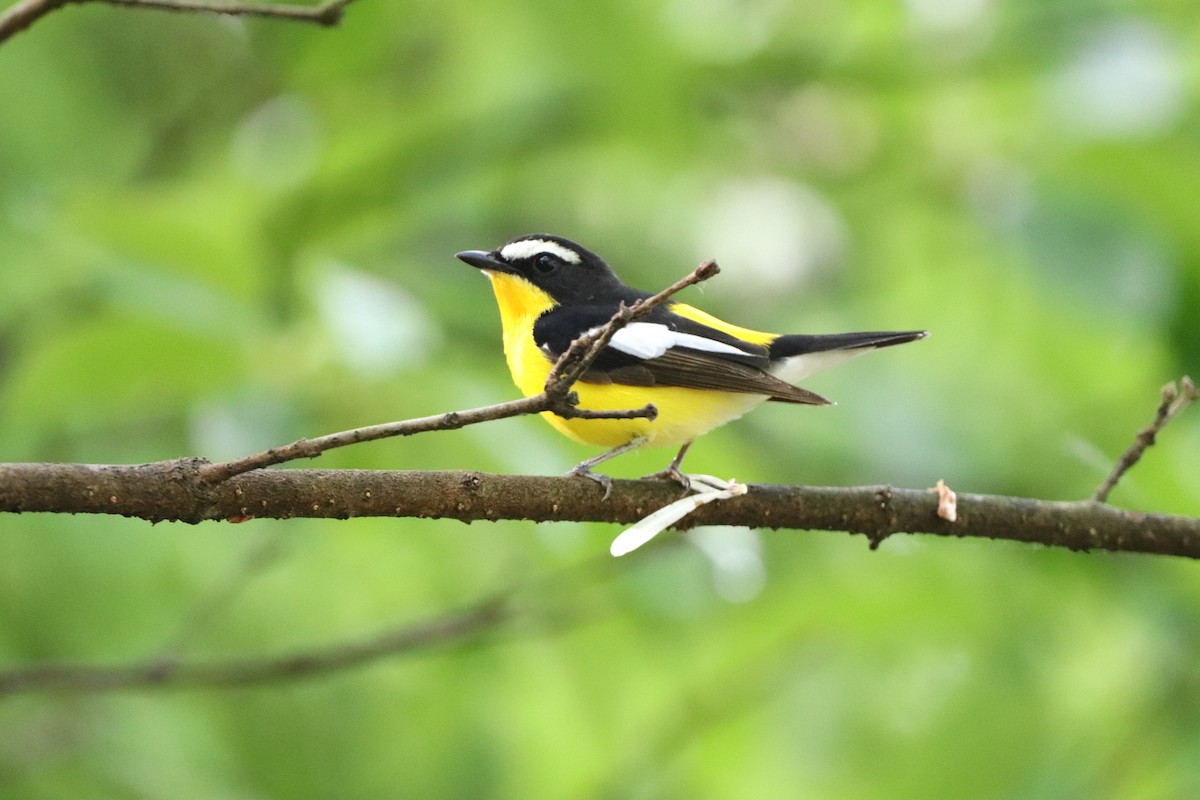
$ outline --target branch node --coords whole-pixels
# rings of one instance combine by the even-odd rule
[[[889,503],[891,502],[892,496],[892,488],[889,486],[881,486],[875,490],[875,498],[881,509],[882,510],[886,511]]]

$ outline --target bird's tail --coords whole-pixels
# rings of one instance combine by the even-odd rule
[[[782,335],[769,344],[769,357],[772,363],[771,373],[792,384],[870,350],[910,342],[924,338],[929,334],[925,331],[893,331],[889,332],[862,332],[821,335]]]

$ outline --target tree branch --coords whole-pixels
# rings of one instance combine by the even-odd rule
[[[328,27],[336,26],[342,19],[344,8],[354,0],[328,0],[316,6],[247,3],[236,0],[21,0],[0,14],[0,43],[27,28],[42,17],[66,5],[103,2],[112,5],[190,13],[219,14],[239,16],[253,16],[285,20],[309,22]]]
[[[215,483],[206,474],[215,466],[202,459],[184,459],[143,465],[0,464],[0,512],[108,513],[157,521],[247,520],[253,518],[395,516],[476,519],[570,520],[633,523],[678,498],[676,485],[655,481],[614,481],[612,495],[603,500],[593,482],[578,479],[488,475],[474,472],[414,472],[263,470],[252,467]],[[960,493],[950,514],[946,497],[955,495],[939,482],[940,492],[873,487],[752,486],[748,494],[698,508],[679,527],[709,524],[828,530],[865,534],[873,549],[894,532],[1013,540],[1085,551],[1137,552],[1200,558],[1200,519],[1120,510],[1095,501],[1059,502]],[[36,691],[102,691],[156,687],[241,686],[314,676],[470,637],[512,619],[511,599],[498,595],[455,613],[428,622],[389,629],[365,639],[279,655],[202,661],[181,659],[169,653],[132,664],[109,666],[49,662],[0,671],[0,695]],[[637,305],[620,311],[605,328],[574,343],[548,378],[547,396],[556,380],[565,392],[616,329],[638,315]],[[1156,417],[1114,469],[1111,485],[1139,458],[1159,430],[1197,394],[1186,376],[1181,394],[1166,386]],[[529,398],[515,403],[382,426],[412,432],[462,426],[461,414],[486,416],[537,400]],[[197,610],[182,637],[224,601],[243,569]],[[252,570],[257,555],[243,567]]]
[[[0,464],[0,512],[105,513],[157,521],[243,520],[249,518],[344,518],[370,516],[449,518],[463,520],[591,521],[629,524],[679,498],[681,489],[671,482],[616,480],[606,501],[596,483],[581,478],[496,475],[474,472],[420,472],[348,470],[261,470],[240,475],[215,486],[201,477],[207,462],[199,458],[141,465]],[[958,493],[955,522],[937,516],[938,497],[922,489],[751,485],[748,494],[699,508],[679,525],[739,525],[764,528],[815,529],[865,534],[875,544],[895,533],[923,533],[946,536],[1002,539],[1082,550],[1155,553],[1200,559],[1200,519],[1122,510],[1090,501],[1059,502],[1000,496]]]
[[[495,405],[416,419],[387,423],[344,431],[312,439],[305,439],[235,460],[201,467],[201,476],[204,481],[215,484],[244,473],[301,458],[313,458],[328,450],[357,443],[436,430],[448,430],[488,421],[548,411],[564,418],[624,418],[645,417],[653,419],[656,412],[653,406],[621,411],[592,411],[576,408],[577,398],[570,389],[622,327],[643,316],[681,290],[715,276],[720,271],[715,261],[708,261],[657,294],[626,307],[622,305],[608,322],[597,331],[577,338],[556,363],[547,378],[544,391],[538,395]]]
[[[22,693],[53,691],[94,692],[128,689],[241,686],[312,677],[365,664],[379,659],[429,650],[436,646],[464,640],[507,621],[512,612],[502,598],[489,598],[465,609],[417,624],[407,624],[354,641],[278,655],[203,661],[162,657],[127,665],[106,666],[68,663],[43,663],[0,671],[0,696]]]
[[[1178,388],[1174,381],[1168,383],[1161,388],[1161,401],[1156,411],[1154,420],[1146,427],[1138,432],[1134,441],[1117,462],[1110,473],[1094,492],[1092,500],[1102,503],[1106,502],[1110,493],[1125,473],[1139,461],[1146,449],[1155,443],[1158,432],[1200,395],[1189,376],[1184,375],[1179,382]]]

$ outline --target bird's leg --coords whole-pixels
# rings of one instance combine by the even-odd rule
[[[612,485],[612,479],[607,475],[592,472],[591,468],[620,455],[635,449],[645,443],[645,437],[635,436],[628,442],[598,455],[583,461],[567,472],[566,476],[584,477],[599,483],[604,489],[604,494],[602,500],[606,500],[611,493]]]
[[[670,480],[678,483],[683,486],[685,490],[691,490],[692,482],[688,475],[681,472],[679,468],[693,441],[689,441],[683,445],[676,455],[665,469],[649,475],[643,476],[643,479],[651,479]]]

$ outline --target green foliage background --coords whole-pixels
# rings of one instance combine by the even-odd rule
[[[766,407],[702,440],[687,467],[747,481],[932,485],[1060,499],[1086,497],[1152,410],[1159,385],[1199,366],[1200,22],[1189,4],[1152,2],[663,0],[579,4],[360,2],[337,29],[70,5],[0,48],[0,459],[138,463],[189,454],[228,458],[303,436],[512,398],[489,287],[452,255],[538,229],[566,234],[602,252],[631,283],[655,290],[712,256],[725,272],[688,299],[734,321],[787,332],[928,327],[929,341],[869,357],[807,384],[840,402],[831,409]],[[0,519],[0,666],[59,659],[118,664],[163,655],[210,657],[276,652],[353,639],[518,585],[521,621],[474,642],[313,681],[251,689],[0,698],[0,798],[738,797],[1173,798],[1200,794],[1200,582],[1195,564],[1150,557],[1070,554],[1000,543],[898,537],[871,553],[860,536],[709,530],[608,562],[612,526],[374,520],[151,526],[121,519],[15,515]],[[319,466],[558,473],[594,451],[563,441],[539,420],[525,419],[330,452]],[[1176,422],[1112,498],[1125,507],[1200,514],[1200,415]],[[658,469],[670,454],[656,450],[614,462],[623,477]]]

